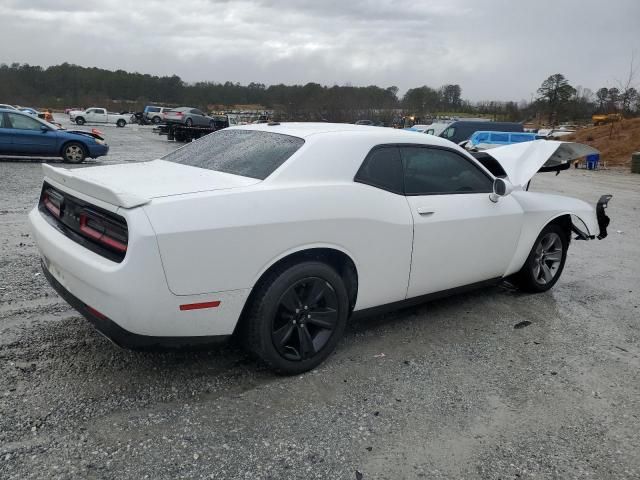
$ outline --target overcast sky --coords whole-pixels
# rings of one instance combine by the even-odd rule
[[[0,0],[0,24],[2,28],[0,63],[19,62],[47,66],[64,62],[161,75],[178,74],[184,81],[223,81],[297,84],[306,83],[398,86],[401,90],[426,84],[435,87],[448,83],[460,83],[464,99],[528,100],[548,74],[562,73],[574,84],[594,89],[613,85],[627,73],[633,49],[640,69],[640,0],[415,0],[405,1],[383,0],[249,0],[243,1],[193,0]]]

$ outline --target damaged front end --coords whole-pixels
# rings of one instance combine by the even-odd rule
[[[608,194],[606,195],[602,195],[598,201],[596,207],[596,215],[599,231],[597,237],[589,234],[586,225],[578,216],[574,215],[571,216],[571,226],[572,232],[576,234],[575,240],[591,240],[595,238],[602,240],[608,236],[607,228],[610,223],[610,219],[605,211],[608,206],[608,204],[612,197],[612,195]],[[577,224],[581,224],[582,228]]]

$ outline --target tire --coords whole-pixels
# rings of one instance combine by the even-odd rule
[[[188,127],[192,127],[193,125],[193,120],[191,118],[187,118],[185,122],[185,125]]]
[[[122,128],[126,125],[126,121],[124,119],[120,119],[116,122],[116,126],[120,128]]]
[[[83,145],[77,142],[69,142],[63,146],[62,153],[62,157],[65,162],[78,164],[83,162],[86,157],[86,151]]]
[[[565,264],[569,241],[569,235],[559,224],[548,224],[538,236],[526,261],[521,270],[512,277],[513,283],[525,292],[538,293],[547,291],[553,287],[560,277]]]
[[[152,123],[157,125],[158,124],[161,122],[161,118],[158,116],[154,116],[152,119]]]
[[[77,117],[75,121],[77,125],[84,125],[86,123],[84,118],[82,117]]]
[[[246,347],[277,373],[290,375],[304,372],[314,368],[326,359],[333,351],[344,332],[349,312],[348,294],[344,282],[338,273],[327,264],[316,261],[305,261],[297,264],[285,264],[272,272],[260,282],[253,296],[243,319],[243,330]]]

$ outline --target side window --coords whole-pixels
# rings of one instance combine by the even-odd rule
[[[469,160],[456,153],[442,149],[406,146],[400,148],[404,170],[404,182],[406,195],[418,195],[468,193],[492,193],[493,180]]]
[[[451,138],[454,136],[456,129],[455,127],[449,127],[443,132],[442,137],[447,138]]]
[[[474,134],[474,139],[475,143],[485,143],[490,140],[489,139],[489,133],[485,132],[481,132],[481,133]]]
[[[402,164],[398,147],[392,146],[376,147],[368,154],[355,177],[355,181],[383,189],[398,194],[403,194],[403,177]]]
[[[193,109],[192,108],[191,113],[199,115],[204,115],[203,112],[197,109]]]
[[[0,128],[5,128],[5,114],[1,112],[0,113]]]
[[[32,118],[22,115],[18,114],[8,113],[9,119],[14,129],[29,130],[40,130],[42,124]]]
[[[511,134],[511,142],[514,143],[518,143],[525,142],[533,140],[533,137],[529,134],[523,134],[513,133],[515,134]]]
[[[492,133],[491,136],[491,140],[492,142],[505,143],[509,143],[509,134],[507,133]]]

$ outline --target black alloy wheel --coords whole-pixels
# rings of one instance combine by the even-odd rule
[[[337,294],[328,282],[318,277],[303,278],[289,287],[281,297],[274,317],[272,321],[271,336],[274,347],[286,360],[299,361],[309,359],[325,347],[337,325],[339,319]]]
[[[308,261],[281,265],[262,279],[255,288],[242,320],[240,332],[248,348],[275,371],[284,374],[296,374],[310,370],[326,359],[334,350],[344,331],[349,313],[349,300],[344,280],[333,267],[320,261]]]

